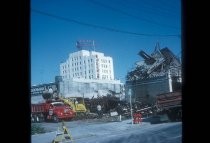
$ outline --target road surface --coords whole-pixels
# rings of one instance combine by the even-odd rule
[[[74,143],[182,143],[182,122],[162,123],[156,124],[152,124],[149,122],[143,122],[140,124],[131,124],[131,120],[126,120],[119,122],[103,122],[96,120],[82,120],[78,121],[65,122],[66,128],[68,128],[71,134]],[[57,128],[61,126],[61,123],[37,123],[44,127],[47,133],[41,134],[31,135],[31,143],[51,143],[55,137]]]

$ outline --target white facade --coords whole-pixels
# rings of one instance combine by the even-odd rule
[[[116,91],[114,92],[119,93],[121,92],[123,87],[123,83],[120,82],[120,80],[115,80],[114,78],[114,74],[113,61],[112,57],[106,56],[104,56],[104,53],[95,52],[95,51],[80,50],[80,51],[72,53],[69,54],[69,58],[64,62],[60,64],[60,76],[62,77],[62,81],[59,82],[59,93],[63,96],[83,96],[89,98],[96,97],[100,94],[101,95],[105,95],[111,91]]]
[[[95,52],[95,51],[80,50],[80,51],[72,53],[69,54],[69,58],[66,61],[66,62],[60,64],[60,76],[61,74],[63,81],[68,80],[73,78],[73,79],[77,78],[82,79],[90,79],[109,80],[114,80],[114,75],[113,62],[112,58],[108,56],[104,56],[104,53]]]

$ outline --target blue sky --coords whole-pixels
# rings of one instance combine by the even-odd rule
[[[143,59],[137,53],[142,50],[149,54],[153,52],[156,42],[159,42],[161,48],[167,47],[176,55],[180,57],[181,49],[181,0],[98,0],[31,0],[31,85],[53,82],[55,81],[55,76],[59,75],[59,64],[67,59],[69,54],[77,51],[75,44],[77,40],[94,40],[96,46],[95,50],[113,58],[115,78],[123,81],[124,83],[127,72],[131,70],[136,62]]]

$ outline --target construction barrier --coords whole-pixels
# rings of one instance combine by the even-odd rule
[[[65,125],[63,121],[62,123],[62,127],[60,130],[58,127],[58,132],[57,130],[56,135],[52,142],[53,143],[65,143],[63,142],[68,143],[66,142],[70,143],[74,143],[74,141],[70,133],[70,132]]]
[[[142,122],[142,117],[141,113],[134,113],[133,116],[133,122],[134,124],[138,124]]]

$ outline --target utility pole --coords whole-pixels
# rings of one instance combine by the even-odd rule
[[[84,91],[83,94],[83,106],[85,104],[84,99]]]
[[[131,88],[130,90],[129,88],[128,93],[130,97],[130,106],[131,118],[131,122],[133,126],[133,119],[132,106],[131,94],[132,96],[131,92]]]
[[[173,92],[172,83],[171,75],[170,68],[168,72],[168,76],[169,88],[169,92]]]

